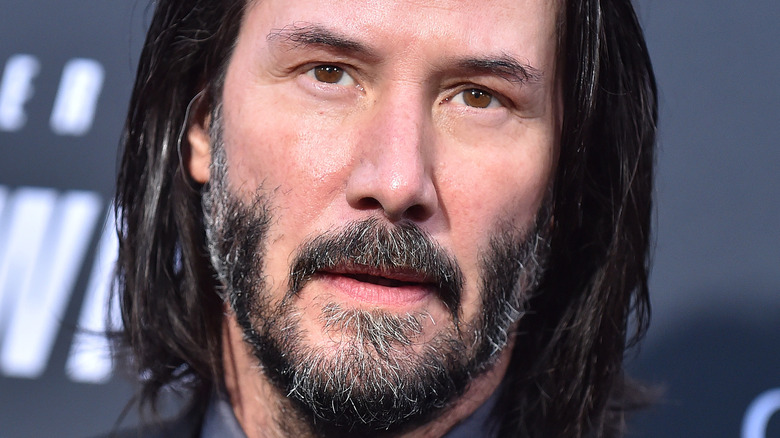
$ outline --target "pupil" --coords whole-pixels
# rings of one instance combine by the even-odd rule
[[[340,81],[343,75],[343,71],[341,68],[334,66],[319,66],[315,68],[315,75],[316,79],[322,82],[331,83],[336,83]]]
[[[466,91],[465,98],[465,103],[471,106],[480,108],[484,108],[488,107],[492,100],[492,96],[490,94],[478,89],[472,89]]]

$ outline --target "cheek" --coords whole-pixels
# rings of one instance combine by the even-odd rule
[[[251,200],[258,189],[270,198],[271,224],[266,245],[265,271],[268,288],[280,297],[286,287],[286,275],[297,247],[315,231],[342,186],[340,173],[346,167],[336,159],[345,155],[336,153],[328,126],[319,125],[316,129],[312,128],[311,118],[285,111],[269,111],[260,105],[244,101],[235,106],[244,110],[231,112],[227,107],[224,114],[224,138],[227,155],[231,187],[245,200]],[[267,114],[263,117],[251,118],[245,117],[250,111],[255,114]]]
[[[450,176],[442,181],[442,196],[447,198],[442,201],[448,206],[452,249],[466,275],[466,289],[463,299],[463,309],[467,320],[480,310],[480,286],[480,257],[488,247],[490,237],[507,226],[527,232],[533,229],[538,211],[548,191],[554,164],[554,150],[545,136],[545,141],[529,142],[530,146],[520,149],[501,149],[495,154],[484,153],[477,157],[472,156],[452,163],[447,172]]]
[[[287,215],[297,220],[309,219],[328,204],[345,184],[345,174],[350,158],[343,127],[329,118],[301,110],[301,103],[280,98],[272,94],[285,94],[268,87],[265,93],[256,91],[241,93],[226,101],[235,103],[224,110],[225,138],[232,186],[247,198],[259,187],[271,194],[277,206],[287,212],[287,206],[295,206],[295,215]],[[263,99],[246,97],[261,95]]]
[[[446,181],[450,188],[443,196],[449,197],[443,201],[449,208],[450,223],[454,234],[472,235],[474,239],[484,238],[502,224],[522,229],[532,226],[539,208],[548,190],[551,178],[553,158],[552,153],[542,148],[525,153],[467,160],[467,164]]]

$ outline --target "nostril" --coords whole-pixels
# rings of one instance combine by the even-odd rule
[[[372,197],[364,197],[360,198],[354,206],[354,208],[362,210],[371,210],[378,209],[376,210],[382,209],[381,203],[376,199]]]
[[[387,209],[380,201],[373,197],[363,197],[353,204],[353,208],[360,210],[373,210],[384,211],[384,214],[392,221],[403,219],[406,219],[414,221],[421,221],[426,219],[429,214],[429,209],[424,205],[418,204],[414,204],[404,209]]]
[[[430,212],[426,206],[420,204],[416,204],[411,206],[404,212],[403,216],[408,219],[415,221],[422,221],[426,219]]]

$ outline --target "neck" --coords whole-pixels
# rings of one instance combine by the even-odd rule
[[[223,357],[225,386],[236,417],[248,438],[255,438],[313,437],[308,420],[298,413],[291,403],[265,376],[250,348],[243,340],[243,334],[232,313],[228,310],[223,328]],[[510,344],[499,356],[494,366],[474,379],[464,394],[431,422],[397,436],[413,438],[426,438],[441,437],[480,407],[495,391],[505,375],[512,349]]]

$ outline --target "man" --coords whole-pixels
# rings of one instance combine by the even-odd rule
[[[190,402],[189,415],[161,430],[166,435],[234,436],[518,436],[549,437],[616,436],[622,429],[623,414],[637,398],[621,372],[625,347],[643,332],[648,318],[647,264],[656,109],[655,84],[640,29],[629,1],[461,0],[414,1],[170,0],[158,2],[143,52],[126,128],[117,199],[120,241],[119,280],[124,331],[120,339],[141,379],[140,401],[154,409],[163,388],[184,389]],[[627,326],[633,315],[637,333],[627,341]]]

